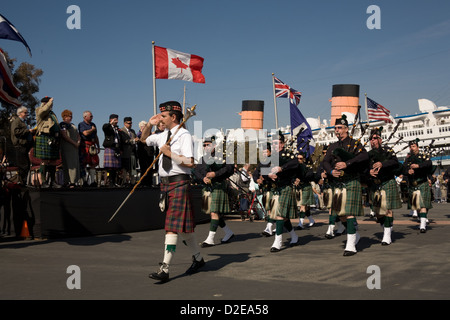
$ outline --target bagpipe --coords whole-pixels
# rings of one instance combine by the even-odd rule
[[[435,139],[433,139],[430,144],[426,145],[423,149],[423,151],[416,154],[412,153],[408,153],[408,154],[405,160],[405,167],[409,170],[414,163],[419,165],[427,161],[431,161],[431,158],[436,155],[434,154],[436,150],[433,145],[434,145]],[[411,183],[413,186],[417,186],[417,184],[426,181],[427,177],[435,172],[437,167],[431,163],[431,166],[427,166],[424,170],[420,170],[417,175],[415,171],[411,178]],[[414,142],[418,145],[419,140],[417,137],[414,141],[409,142],[407,146]],[[442,151],[441,149],[438,153]]]
[[[348,148],[335,148],[332,153],[335,163],[340,162],[345,162],[354,158],[361,153],[365,146],[365,144],[361,146],[361,141],[367,130],[369,126],[369,124],[367,124],[362,127],[361,132],[361,136],[357,139],[355,140],[352,135],[348,136],[350,137],[350,144],[346,146]],[[341,177],[344,173],[342,170]]]
[[[288,140],[288,142],[285,146],[286,151],[287,149],[286,155],[291,157],[293,159],[298,156],[298,154],[302,153],[305,159],[304,163],[307,169],[311,170],[314,172],[316,172],[320,164],[323,160],[323,153],[324,145],[316,144],[314,148],[314,152],[311,153],[309,152],[311,139],[302,138],[298,144],[297,141],[297,137],[295,136]],[[305,152],[301,152],[300,150],[306,150]]]
[[[374,165],[379,162],[382,163],[385,161],[396,158],[393,148],[404,138],[400,137],[390,148],[388,144],[397,131],[399,127],[402,122],[402,119],[400,119],[387,139],[381,143],[378,149],[374,149],[369,152],[369,170],[374,169]],[[394,175],[399,175],[402,171],[402,164],[397,161],[398,165],[390,172]],[[378,134],[381,138],[381,133],[384,127],[379,127],[372,130],[368,140],[366,143],[369,141],[373,134]],[[380,179],[377,177],[370,176],[370,179],[377,185],[381,183]]]

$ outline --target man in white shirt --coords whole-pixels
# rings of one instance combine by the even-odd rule
[[[191,170],[194,166],[194,159],[192,137],[187,129],[180,127],[183,117],[181,105],[175,101],[169,101],[160,105],[161,113],[151,117],[142,133],[141,141],[149,146],[158,147],[162,154],[159,160],[159,174],[161,181],[161,192],[168,199],[166,204],[165,241],[164,259],[159,270],[149,275],[150,278],[164,282],[169,281],[169,267],[174,255],[179,234],[193,253],[193,263],[185,274],[195,274],[205,263],[201,255],[195,236],[194,230],[195,226],[194,215],[190,198],[190,176]],[[163,122],[166,130],[159,134],[150,135],[152,126],[156,126],[159,122]],[[168,139],[172,139],[168,145]]]

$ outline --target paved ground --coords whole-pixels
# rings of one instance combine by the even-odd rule
[[[426,234],[419,233],[417,221],[407,216],[407,209],[397,210],[393,236],[394,242],[389,246],[381,246],[382,228],[367,216],[358,218],[361,237],[358,254],[351,257],[342,256],[346,235],[329,240],[323,237],[326,230],[327,213],[319,210],[312,215],[318,223],[307,230],[296,231],[300,238],[300,245],[292,248],[288,247],[277,253],[268,252],[274,239],[259,236],[266,224],[259,221],[228,220],[228,224],[236,234],[233,243],[202,249],[207,264],[200,273],[186,277],[183,272],[189,267],[191,257],[188,249],[179,242],[173,265],[170,270],[171,282],[159,284],[148,278],[148,273],[155,271],[162,259],[164,230],[137,233],[53,240],[35,240],[13,241],[9,238],[0,238],[0,299],[63,300],[98,299],[129,300],[154,300],[159,299],[216,301],[225,300],[308,300],[313,299],[336,300],[348,299],[369,300],[389,299],[446,300],[450,298],[450,204],[435,204],[429,215],[430,224]],[[74,264],[79,267],[81,289],[68,289],[67,282],[75,276],[66,270]],[[208,223],[197,226],[196,232],[199,242],[206,238],[209,228]],[[368,289],[368,284],[380,284],[380,289]],[[284,241],[288,243],[289,235],[284,233]],[[224,234],[220,229],[216,241]]]

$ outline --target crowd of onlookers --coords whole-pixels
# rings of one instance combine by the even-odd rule
[[[440,174],[436,175],[432,175],[430,181],[433,192],[432,194],[434,203],[435,202],[439,202],[446,203],[448,199],[448,186],[449,174],[450,174],[448,170],[444,171],[441,171]]]
[[[67,188],[100,186],[115,187],[132,185],[136,183],[140,172],[145,172],[152,162],[158,151],[146,145],[140,141],[141,130],[146,124],[145,120],[139,123],[139,129],[137,133],[132,127],[132,117],[123,117],[123,126],[119,128],[119,116],[115,114],[110,115],[109,119],[99,128],[93,121],[93,114],[90,110],[82,113],[83,120],[76,125],[73,121],[73,114],[71,110],[63,110],[59,116],[53,110],[53,99],[46,97],[36,109],[36,126],[32,129],[27,123],[30,111],[25,107],[18,108],[16,114],[11,117],[10,126],[12,147],[13,151],[8,154],[3,153],[1,160],[17,170],[16,182],[20,185],[43,188]],[[151,186],[153,173],[157,171],[157,163],[141,184]],[[105,137],[103,141],[99,141],[99,130],[103,131]],[[100,156],[103,157],[103,168],[100,168]],[[161,131],[165,129],[159,126],[156,130]]]
[[[440,203],[446,203],[449,198],[448,193],[450,190],[448,190],[448,182],[450,177],[450,173],[449,169],[440,171],[438,174],[432,174],[428,176],[428,181],[431,191],[432,189],[431,197],[433,202]],[[402,201],[406,204],[408,196],[408,181],[401,175],[396,177],[396,181],[398,186]]]

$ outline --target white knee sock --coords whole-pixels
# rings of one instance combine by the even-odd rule
[[[181,235],[183,240],[187,246],[191,249],[191,252],[195,259],[198,261],[202,260],[203,257],[202,257],[199,246],[198,246],[196,238],[195,233],[182,233]]]
[[[167,266],[167,270],[163,270],[163,271],[168,272],[168,268],[174,255],[176,247],[178,236],[177,234],[166,234],[165,239],[165,246],[163,264],[164,262]]]

